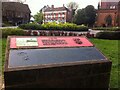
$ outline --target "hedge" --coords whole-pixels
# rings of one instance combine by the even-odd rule
[[[23,24],[19,26],[20,28],[30,30],[60,30],[63,31],[61,30],[66,31],[88,31],[88,27],[83,25],[78,25],[71,23],[66,23],[62,24],[64,23],[59,23],[59,24],[52,22],[54,23],[50,23],[42,24],[43,25],[39,24],[31,23],[27,24]]]
[[[2,36],[3,38],[7,38],[8,35],[19,35],[17,36],[21,35],[23,36],[24,34],[25,36],[25,33],[23,29],[15,28],[4,28],[6,29],[0,29],[1,30],[2,30]]]
[[[120,40],[120,32],[112,32],[108,31],[110,32],[104,31],[106,32],[100,32],[96,34],[96,38],[103,39],[118,40]]]
[[[85,33],[70,32],[66,31],[55,31],[51,30],[53,31],[45,30],[47,31],[41,30],[25,30],[18,28],[6,28],[4,29],[0,29],[1,30],[2,30],[2,37],[4,38],[8,38],[6,37],[11,35],[22,36],[85,36],[89,38],[94,37],[94,35],[89,33],[89,32],[85,34]]]
[[[97,28],[93,28],[93,30],[97,30],[110,31],[120,31],[120,27],[95,27]]]
[[[89,38],[94,38],[95,36],[95,34],[90,34],[89,32],[81,33],[76,32],[62,31],[51,31],[45,30],[47,31],[42,30],[44,31],[40,30],[25,30],[25,35],[28,36],[85,36]]]

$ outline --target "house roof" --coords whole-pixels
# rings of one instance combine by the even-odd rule
[[[119,0],[101,0],[101,2],[119,2]]]
[[[64,6],[62,7],[55,7],[57,8],[48,7],[45,11],[45,12],[54,11],[62,11],[66,10],[69,11],[69,9]]]
[[[2,2],[2,9],[5,10],[16,11],[20,12],[31,13],[31,12],[28,5],[26,4],[21,3],[17,2]]]

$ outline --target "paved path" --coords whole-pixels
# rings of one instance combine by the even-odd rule
[[[7,27],[0,27],[0,29],[11,28],[17,28],[19,26],[11,26]]]

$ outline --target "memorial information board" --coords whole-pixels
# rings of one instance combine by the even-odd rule
[[[16,46],[38,46],[37,38],[16,38]]]
[[[27,37],[23,36],[25,37],[15,37],[11,38],[10,43],[10,48],[27,48],[25,47],[29,48],[34,47],[40,48],[51,47],[87,47],[92,46],[94,45],[90,42],[84,37],[33,37],[35,38],[31,37]]]

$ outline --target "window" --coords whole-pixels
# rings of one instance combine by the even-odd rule
[[[58,17],[60,17],[60,13],[59,12]]]
[[[65,17],[65,15],[66,14],[62,13],[62,17]]]
[[[62,21],[63,22],[65,22],[65,18],[63,16]]]
[[[45,15],[45,18],[47,18],[47,15]]]
[[[54,12],[54,17],[55,19],[56,15]]]
[[[110,6],[110,9],[115,9],[117,7],[113,6]]]
[[[50,15],[48,13],[48,18],[50,18]]]
[[[51,13],[51,17],[52,19],[52,15]]]

